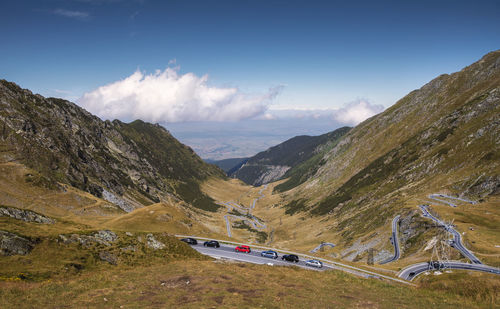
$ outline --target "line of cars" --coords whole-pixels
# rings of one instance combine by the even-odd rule
[[[299,257],[294,254],[287,254],[280,256],[283,261],[299,263]],[[274,259],[277,259],[279,256],[277,252],[272,250],[265,250],[267,251],[262,251],[260,255],[263,257]],[[324,263],[318,260],[312,259],[305,262],[306,265],[311,267],[322,268]],[[247,245],[240,245],[235,247],[235,252],[247,253],[251,253],[251,248]],[[214,240],[204,241],[203,245],[206,247],[210,247],[219,248],[220,246],[219,242]],[[197,245],[197,240],[193,238],[184,238],[180,240],[184,242],[191,245]]]
[[[206,247],[210,247],[219,248],[220,246],[219,242],[214,240],[208,240],[210,241],[206,241],[202,244]],[[192,238],[184,238],[180,240],[190,245],[197,245],[198,243],[198,241],[196,239]]]

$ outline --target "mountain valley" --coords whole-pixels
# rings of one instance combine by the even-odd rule
[[[192,149],[178,141],[162,126],[138,120],[128,123],[117,120],[104,121],[71,102],[54,98],[44,98],[3,79],[0,83],[0,302],[20,304],[24,294],[41,306],[56,298],[55,306],[64,306],[66,300],[75,306],[105,307],[150,305],[160,307],[183,304],[194,307],[233,306],[244,301],[251,307],[286,307],[291,304],[304,308],[318,294],[318,306],[368,307],[372,306],[431,307],[438,298],[442,307],[465,306],[489,307],[499,303],[500,278],[496,274],[458,270],[429,269],[426,276],[417,274],[402,283],[386,280],[383,275],[396,279],[408,266],[431,261],[452,261],[474,264],[467,252],[471,251],[482,265],[500,268],[500,61],[500,51],[494,51],[459,72],[439,76],[419,89],[411,92],[389,108],[354,127],[343,127],[320,136],[297,136],[250,158],[237,158],[218,166],[204,162]],[[178,235],[218,240],[226,245],[247,244],[259,250],[266,248],[308,256],[378,274],[365,279],[337,270],[316,272],[300,268],[250,264],[205,256],[179,240]],[[343,295],[333,301],[320,292],[332,286]],[[277,282],[267,289],[258,287],[262,280]],[[449,242],[452,229],[462,239]],[[287,288],[301,288],[299,294],[290,293]],[[445,272],[439,277],[429,275],[435,270]],[[324,242],[332,245],[310,252]],[[468,282],[457,288],[456,280]]]

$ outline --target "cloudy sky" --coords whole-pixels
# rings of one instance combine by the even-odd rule
[[[238,1],[71,0],[19,1],[0,1],[0,25],[3,30],[0,47],[0,77],[43,95],[69,99],[104,119],[143,120],[161,123],[182,141],[190,145],[204,157],[217,158],[250,155],[297,134],[322,134],[344,125],[354,125],[394,104],[401,97],[441,74],[454,72],[475,61],[488,52],[500,48],[500,6],[497,1]]]

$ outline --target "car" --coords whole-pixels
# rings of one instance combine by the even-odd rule
[[[261,252],[261,256],[264,257],[276,259],[278,258],[278,253],[274,251],[270,250],[266,251]]]
[[[219,242],[214,240],[209,240],[211,241],[205,241],[203,245],[206,247],[210,247],[219,248],[220,246]]]
[[[299,257],[296,255],[292,254],[282,255],[282,260],[286,260],[286,261],[298,263],[299,261]]]
[[[193,238],[184,238],[180,240],[190,245],[197,245],[197,240]]]
[[[251,251],[250,247],[246,245],[240,245],[235,248],[235,251],[238,252],[250,253]]]
[[[313,267],[322,268],[323,266],[322,262],[318,260],[313,259],[311,260],[306,261],[306,265],[309,266]]]

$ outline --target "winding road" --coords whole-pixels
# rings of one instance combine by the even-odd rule
[[[336,247],[335,246],[335,244],[327,242],[324,242],[320,244],[309,252],[314,253],[315,253],[323,247],[328,246],[332,248]]]
[[[441,203],[448,205],[452,207],[457,207],[457,205],[448,201],[443,199],[444,198],[456,200],[472,204],[477,204],[477,202],[463,198],[450,196],[445,194],[431,194],[427,197]]]
[[[410,283],[401,279],[385,275],[368,270],[345,264],[299,253],[282,250],[274,248],[251,245],[252,251],[250,254],[235,252],[234,247],[243,244],[224,240],[217,240],[221,244],[220,248],[204,247],[202,242],[208,238],[193,236],[181,235],[175,235],[176,237],[183,238],[189,237],[197,239],[199,243],[192,248],[205,255],[220,259],[225,259],[245,262],[257,264],[265,264],[271,266],[296,266],[311,270],[322,271],[335,269],[346,272],[365,278],[370,278],[383,279],[410,285]],[[294,254],[299,256],[299,263],[286,262],[280,259],[283,254]],[[278,259],[265,258],[260,256],[260,253],[265,250],[272,250],[278,252],[279,256]],[[304,265],[308,259],[315,259],[323,262],[323,267],[320,269]]]
[[[391,242],[392,242],[394,246],[395,252],[393,257],[379,263],[380,264],[384,264],[392,262],[397,260],[400,256],[400,249],[398,237],[398,223],[401,215],[397,215],[392,221],[392,231]]]
[[[444,228],[445,230],[453,235],[454,239],[450,241],[450,245],[458,250],[467,258],[474,264],[482,264],[480,260],[469,250],[462,244],[461,234],[457,231],[450,225],[435,217],[430,213],[428,209],[429,205],[419,205],[419,208],[422,210],[423,216],[429,218],[437,223],[437,225]]]
[[[257,202],[264,197],[263,191],[267,188],[267,184],[260,189],[259,193],[259,197],[253,200],[249,208],[238,204],[232,201],[226,202],[220,202],[217,204],[227,207],[228,213],[234,209],[240,210],[238,211],[246,212],[246,216],[240,216],[229,214],[224,215],[224,219],[226,224],[227,233],[228,237],[232,237],[231,226],[231,219],[240,220],[245,222],[253,226],[253,228],[259,230],[263,230],[267,228],[266,224],[260,221],[258,218],[251,214],[251,211],[254,209]]]
[[[420,263],[408,266],[399,272],[398,276],[401,280],[349,265],[303,254],[264,247],[253,246],[253,251],[249,254],[235,252],[234,248],[236,243],[228,241],[222,241],[230,244],[221,244],[221,248],[216,248],[204,247],[202,242],[192,247],[203,254],[211,256],[215,258],[233,260],[258,264],[264,264],[272,266],[296,266],[313,270],[323,270],[336,269],[351,273],[355,275],[367,278],[381,278],[408,284],[407,280],[411,281],[420,274],[433,270],[456,269],[480,271],[500,275],[500,269],[490,266],[482,264],[480,260],[469,250],[463,245],[460,233],[454,229],[452,225],[446,223],[432,215],[429,211],[429,205],[419,205],[423,216],[432,220],[437,223],[437,225],[453,235],[453,239],[448,240],[450,245],[458,250],[467,258],[472,262],[472,264],[455,261],[448,261],[444,262],[434,261]],[[246,216],[239,216],[231,214],[224,215],[228,236],[232,238],[231,227],[231,219],[242,220],[253,226],[256,230],[267,229],[267,225],[251,214],[251,212],[255,207],[257,202],[264,197],[263,191],[267,188],[267,184],[260,189],[258,197],[252,201],[250,207],[246,207],[231,201],[219,204],[225,206],[229,212],[235,209],[242,212],[246,212]],[[260,254],[264,250],[273,250],[280,253],[291,253],[300,256],[301,260],[299,263],[292,263],[283,261],[279,258],[275,260],[263,257]],[[398,225],[401,215],[397,215],[392,221],[392,241],[395,250],[394,256],[387,260],[380,263],[381,264],[392,262],[400,258],[400,246],[398,236]],[[444,194],[432,194],[427,197],[436,201],[454,207],[458,206],[444,199],[452,199],[472,204],[476,204],[476,202],[462,198],[449,196]],[[306,265],[304,260],[315,259],[324,261],[323,268],[319,269],[313,268]],[[335,245],[331,243],[323,243],[310,251],[314,253],[324,246],[329,246],[334,247]],[[176,235],[179,237],[192,237],[194,236],[186,236]],[[205,238],[195,237],[193,238],[208,240]],[[256,247],[263,250],[255,250]]]
[[[450,261],[446,262],[425,262],[409,266],[401,271],[398,275],[402,279],[411,281],[412,280],[419,275],[428,271],[436,270],[451,269],[455,269],[470,270],[486,272],[494,274],[500,275],[500,269],[494,267],[481,264],[472,264],[455,261]]]

